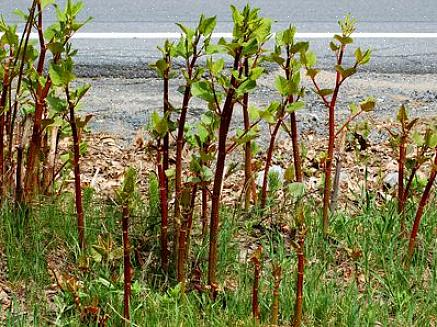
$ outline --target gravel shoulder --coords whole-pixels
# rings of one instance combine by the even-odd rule
[[[79,82],[86,82],[92,84],[92,89],[84,100],[82,111],[94,115],[90,125],[92,132],[114,134],[124,142],[131,143],[137,132],[146,126],[151,113],[156,110],[160,111],[162,107],[162,81],[155,78],[132,78],[128,79],[120,78],[81,78]],[[347,81],[342,87],[339,97],[339,111],[338,120],[341,121],[348,113],[348,103],[361,101],[368,96],[372,96],[377,99],[377,107],[370,117],[378,121],[391,120],[402,103],[406,105],[412,116],[423,117],[433,117],[437,115],[437,74],[382,74],[371,72],[359,73]],[[308,88],[305,101],[307,106],[299,113],[300,128],[304,132],[325,133],[326,111],[319,99],[312,93],[309,81],[304,81]],[[259,81],[257,90],[250,96],[250,104],[260,107],[265,106],[271,101],[280,99],[273,86],[276,72],[271,72]],[[322,88],[332,87],[336,73],[328,71],[322,71],[318,77]],[[206,108],[205,103],[197,99],[192,99],[190,110],[191,119],[196,119]],[[181,97],[177,90],[182,81],[175,78],[171,84],[171,102],[176,107],[180,105]],[[233,127],[242,126],[242,117],[240,108],[236,106]],[[261,137],[261,142],[266,139],[268,134],[265,125]]]

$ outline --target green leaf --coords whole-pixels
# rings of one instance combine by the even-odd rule
[[[176,23],[176,24],[182,31],[189,40],[195,35],[195,31],[180,23]]]
[[[196,97],[200,98],[208,102],[213,102],[215,101],[213,91],[210,84],[206,81],[200,81],[193,83],[191,87],[191,94]]]
[[[169,63],[164,59],[161,59],[157,60],[154,66],[160,77],[164,77],[169,68]]]
[[[313,79],[314,79],[319,72],[321,71],[317,69],[313,69],[309,68],[311,69],[307,69],[306,73],[307,75],[308,76]]]
[[[357,114],[360,110],[356,104],[354,103],[350,103],[348,107],[349,107],[351,114],[353,115]]]
[[[252,80],[257,80],[264,72],[264,68],[260,67],[256,67],[252,69],[251,69],[249,74],[249,78]]]
[[[334,90],[332,89],[320,89],[319,91],[315,90],[315,92],[321,96],[327,96],[333,94]]]
[[[353,43],[353,39],[351,37],[343,35],[334,35],[334,39],[336,39],[338,41],[344,46],[348,44],[349,44]]]
[[[216,25],[216,16],[212,16],[201,20],[200,27],[199,25],[199,30],[201,34],[206,36],[210,35],[213,31]]]
[[[294,37],[296,32],[296,28],[294,26],[290,26],[290,27],[283,31],[282,36],[282,44],[286,45],[290,45],[293,44],[294,41]]]
[[[167,134],[168,130],[168,122],[166,118],[167,117],[161,117],[157,112],[153,112],[152,115],[153,129],[156,134],[160,137],[164,137]]]
[[[308,51],[309,47],[309,42],[298,42],[294,44],[290,47],[290,53],[293,54],[300,53],[304,53]]]
[[[425,143],[425,137],[418,132],[419,131],[415,131],[411,134],[411,138],[415,144],[415,145],[419,146],[419,147],[424,145]]]
[[[52,42],[48,44],[47,47],[49,50],[54,56],[57,55],[62,54],[60,53],[64,52],[64,44],[60,42]]]
[[[376,102],[375,98],[371,97],[368,98],[362,102],[360,102],[360,107],[362,111],[367,112],[371,112],[375,108]]]
[[[237,94],[241,95],[249,92],[256,88],[256,81],[251,79],[248,79],[239,85],[239,86],[236,91]]]
[[[41,5],[43,10],[48,6],[55,3],[55,0],[41,0]]]
[[[342,79],[345,79],[351,76],[357,72],[355,71],[357,71],[355,67],[353,67],[346,69],[342,66],[340,65],[336,65],[335,67],[336,71],[340,73],[342,77]]]
[[[290,113],[297,111],[304,108],[305,106],[304,102],[302,101],[299,101],[295,102],[288,104],[285,110]]]
[[[253,121],[255,121],[259,119],[260,117],[260,109],[254,106],[249,106],[248,111],[250,120]]]
[[[363,55],[361,60],[359,62],[360,65],[364,65],[368,63],[370,61],[371,57],[371,51],[369,48]]]
[[[23,21],[27,21],[28,17],[28,14],[17,8],[18,9],[15,9],[11,12],[21,18]]]
[[[288,182],[292,182],[294,180],[295,176],[294,166],[292,165],[291,165],[285,170],[284,175],[284,180]]]
[[[75,91],[75,98],[77,104],[83,97],[84,97],[91,87],[91,84],[87,83],[84,84],[78,87]]]
[[[202,124],[198,124],[197,129],[197,133],[196,135],[198,136],[201,143],[202,144],[204,144],[209,137],[210,136],[209,132]]]
[[[224,67],[224,60],[225,59],[221,58],[212,63],[212,64],[210,68],[213,75],[217,75],[221,73],[223,71]]]
[[[124,179],[122,187],[121,192],[124,195],[123,200],[125,201],[129,201],[135,190],[137,174],[136,170],[132,167],[128,167],[124,174]]]
[[[297,75],[294,75],[292,80],[288,80],[282,76],[277,76],[275,80],[275,86],[276,88],[282,96],[290,96],[298,92],[298,85],[300,78],[300,74],[295,74]]]
[[[301,58],[302,62],[305,67],[309,68],[313,67],[316,63],[317,62],[317,58],[314,52],[313,52],[309,50],[306,52],[301,54]]]
[[[437,146],[437,132],[435,131],[433,132],[429,131],[431,132],[427,133],[426,140],[426,145],[431,148],[436,148]]]
[[[331,41],[329,44],[331,50],[335,52],[336,50],[337,52],[340,48],[340,46],[339,46],[333,42]]]
[[[58,86],[66,86],[72,81],[75,79],[75,75],[72,72],[72,60],[66,60],[60,64],[56,64],[52,63],[49,66],[49,75],[52,81],[53,85]]]
[[[61,99],[55,96],[50,95],[48,96],[47,97],[47,101],[51,109],[52,108],[55,112],[60,113],[65,112],[67,109],[67,101],[63,99]]]

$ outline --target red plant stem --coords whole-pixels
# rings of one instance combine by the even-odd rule
[[[245,174],[245,180],[244,184],[246,189],[245,198],[245,209],[248,210],[252,194],[252,184],[255,182],[252,178],[252,153],[251,144],[250,140],[245,143],[244,149],[245,155],[245,164],[244,168]],[[248,109],[249,97],[248,93],[245,93],[243,97],[243,103],[242,107],[243,111],[244,129],[247,132],[250,128],[250,122]],[[248,58],[245,58],[244,63],[244,73],[247,78],[249,74]]]
[[[69,89],[67,85],[66,92],[69,109],[69,122],[71,127],[73,140],[73,163],[75,182],[75,196],[77,220],[78,233],[79,241],[79,245],[81,250],[85,249],[85,227],[83,207],[82,200],[81,179],[80,166],[80,137],[75,115],[75,104],[71,101],[69,93]]]
[[[185,88],[182,104],[181,112],[179,116],[178,125],[178,130],[176,144],[176,154],[175,177],[175,203],[176,233],[176,239],[178,239],[179,228],[180,224],[180,200],[182,189],[182,155],[184,144],[184,131],[188,109],[189,104],[191,97],[191,84],[187,81]],[[197,45],[200,39],[200,35],[196,37],[193,46],[193,54],[190,62],[187,58],[187,69],[188,79],[191,80],[193,76],[193,72],[199,55],[197,52]],[[177,253],[177,242],[175,242],[176,250]]]
[[[296,180],[298,182],[303,182],[302,162],[301,153],[300,155],[299,135],[297,126],[297,122],[296,113],[292,112],[290,115],[290,123],[291,135],[293,151],[293,160],[295,172]],[[285,74],[287,79],[290,80],[292,76],[291,63],[290,47],[288,44],[286,47],[287,57],[285,69]],[[288,96],[288,103],[293,103],[293,96]]]
[[[330,209],[332,213],[336,210],[339,190],[340,182],[341,172],[343,168],[343,155],[346,139],[346,130],[342,130],[342,132],[339,144],[340,148],[338,152],[337,151],[336,162],[336,166],[335,171],[333,188],[331,196]]]
[[[5,126],[5,120],[6,102],[9,91],[10,86],[9,81],[9,69],[10,61],[8,60],[4,67],[4,73],[2,85],[2,91],[0,97],[0,204],[3,198],[3,193],[5,185],[4,182],[5,181],[4,176],[4,150],[5,140],[4,136]]]
[[[158,177],[160,194],[161,214],[161,232],[160,236],[161,258],[161,267],[164,272],[168,272],[169,257],[168,238],[168,195],[166,179],[161,152],[162,150],[158,142],[157,157],[157,161]]]
[[[168,52],[165,57],[166,63],[167,61],[168,67],[164,73],[164,81],[163,105],[164,115],[168,115],[169,115],[169,82],[170,60],[170,55]],[[169,167],[169,133],[167,132],[163,139],[163,165],[164,173]],[[168,179],[165,175],[166,187],[168,193]],[[169,203],[166,203],[167,208]],[[167,116],[168,120],[171,118]]]
[[[415,177],[417,172],[420,167],[420,165],[415,165],[412,169],[406,185],[404,189],[403,199],[402,200],[404,204],[404,208],[402,209],[405,209],[405,206],[414,178]]]
[[[274,264],[273,267],[273,272],[274,284],[273,291],[272,310],[272,314],[271,323],[273,326],[277,326],[279,321],[279,298],[280,294],[279,290],[281,281],[281,276],[282,270],[280,265],[278,264]]]
[[[26,199],[29,201],[34,193],[37,176],[37,169],[39,161],[39,154],[41,147],[42,122],[45,105],[45,100],[49,91],[51,83],[50,79],[48,78],[44,86],[38,81],[36,93],[35,113],[33,119],[33,129],[29,151],[27,157],[27,166],[24,184],[24,190]],[[45,44],[42,26],[43,22],[42,17],[42,7],[40,2],[37,2],[38,12],[38,22],[37,26],[40,45],[40,53],[37,68],[37,75],[42,77],[46,55],[47,48]]]
[[[202,185],[202,214],[201,212],[202,220],[202,239],[204,239],[206,237],[208,225],[208,197],[209,199],[208,192],[208,188],[205,184],[203,187]]]
[[[305,237],[303,227],[300,228],[299,236],[297,252],[298,262],[296,290],[295,317],[294,318],[293,327],[297,327],[301,326],[303,313],[303,293],[304,271],[305,258],[304,255],[304,247]]]
[[[129,206],[128,202],[123,204],[122,211],[122,219],[123,241],[123,250],[124,272],[124,313],[125,325],[128,325],[130,318],[130,312],[129,303],[131,295],[131,291],[132,269],[130,259],[130,252],[129,231],[128,233],[130,214]]]
[[[235,102],[234,95],[237,84],[236,78],[232,75],[230,82],[232,86],[228,90],[221,116],[221,120],[219,130],[218,148],[217,152],[216,167],[214,179],[213,191],[211,199],[212,202],[211,207],[210,232],[210,242],[208,264],[208,283],[211,287],[213,299],[216,297],[217,285],[216,279],[218,239],[219,223],[220,201],[224,172],[226,155],[227,153],[226,144],[229,128],[231,121]],[[242,48],[235,49],[235,55],[233,67],[237,71],[240,60]]]
[[[435,149],[435,155],[433,164],[429,178],[419,204],[419,206],[416,212],[415,218],[410,237],[408,251],[408,262],[411,262],[414,253],[415,247],[416,238],[418,233],[420,221],[423,215],[425,207],[429,200],[431,194],[431,190],[436,178],[437,174],[437,146]]]
[[[398,213],[402,213],[404,210],[404,174],[405,170],[406,150],[406,136],[404,132],[400,139],[399,149],[398,168]]]
[[[265,163],[264,173],[261,192],[261,208],[265,208],[267,199],[267,192],[268,180],[269,172],[272,160],[274,147],[275,147],[276,139],[280,127],[282,123],[282,119],[279,119],[277,122],[271,135],[270,141],[267,153],[267,157]]]
[[[20,50],[22,52],[17,84],[15,90],[15,98],[13,111],[11,115],[10,127],[8,132],[9,136],[8,155],[8,166],[12,169],[12,151],[14,140],[14,135],[15,121],[18,110],[19,98],[23,76],[26,52],[35,16],[35,11],[38,0],[34,0],[21,38],[19,47],[14,60],[13,67],[16,67],[18,61],[20,56]],[[17,206],[23,199],[23,192],[21,178],[21,169],[23,160],[22,132],[18,132],[19,139],[17,150],[16,182],[15,189],[15,205]],[[12,180],[12,173],[11,178]]]
[[[296,180],[298,182],[302,182],[303,180],[302,161],[301,152],[300,154],[299,134],[297,126],[296,112],[292,112],[290,115],[291,134],[292,136],[293,156],[293,160],[294,164]]]
[[[192,187],[190,198],[190,202],[188,203],[188,207],[182,208],[182,212],[183,220],[181,228],[179,235],[179,240],[177,272],[178,282],[184,286],[182,288],[185,292],[186,274],[186,263],[189,251],[190,237],[192,226],[192,221],[196,195],[197,191],[197,186],[195,183]]]
[[[323,233],[325,236],[328,234],[329,220],[329,213],[330,201],[332,182],[332,166],[335,148],[335,140],[336,136],[335,127],[335,113],[336,103],[340,86],[341,86],[342,78],[341,74],[337,70],[336,77],[336,85],[330,102],[329,103],[329,117],[328,121],[329,127],[329,131],[328,148],[325,166],[325,178],[323,200]],[[337,62],[338,65],[341,65],[343,57],[344,51],[344,46],[341,46],[340,53]]]

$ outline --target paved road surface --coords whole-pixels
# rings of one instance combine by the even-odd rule
[[[370,0],[366,1],[324,0],[291,1],[287,0],[252,0],[252,4],[261,8],[263,14],[275,20],[274,31],[284,28],[291,23],[295,24],[300,32],[337,32],[337,20],[346,13],[350,13],[359,20],[358,31],[365,32],[437,32],[437,0]],[[232,28],[229,7],[231,3],[242,7],[246,1],[188,0],[183,1],[173,0],[152,1],[148,0],[135,1],[113,0],[85,0],[86,6],[84,16],[94,16],[93,22],[84,27],[83,32],[96,32],[100,33],[117,32],[133,33],[148,32],[178,32],[174,23],[179,21],[194,24],[202,12],[208,15],[217,15],[218,23],[216,32],[230,32]],[[79,62],[82,74],[89,76],[110,76],[141,77],[151,73],[143,68],[157,56],[156,45],[162,43],[162,40],[76,40],[75,44],[80,50]],[[362,39],[357,42],[360,46],[373,48],[374,57],[368,69],[372,71],[418,73],[430,73],[437,72],[437,39]],[[10,12],[15,8],[26,9],[31,0],[1,0],[0,11],[8,21],[18,21]],[[320,57],[320,64],[327,67],[331,63],[329,51],[325,50],[328,40],[312,40],[313,47]],[[53,19],[49,12],[48,21]]]

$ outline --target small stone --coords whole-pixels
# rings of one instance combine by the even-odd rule
[[[3,309],[4,308],[8,308],[11,304],[11,300],[9,296],[5,291],[1,290],[0,293],[0,303]]]
[[[398,172],[390,172],[385,176],[383,181],[385,186],[388,188],[394,188],[398,183],[398,179],[399,175]]]
[[[282,184],[284,181],[284,169],[281,167],[277,165],[272,165],[269,170],[269,175],[273,174],[277,174],[280,183]],[[258,187],[262,187],[264,176],[264,170],[262,171],[260,171],[257,176],[256,183]]]

